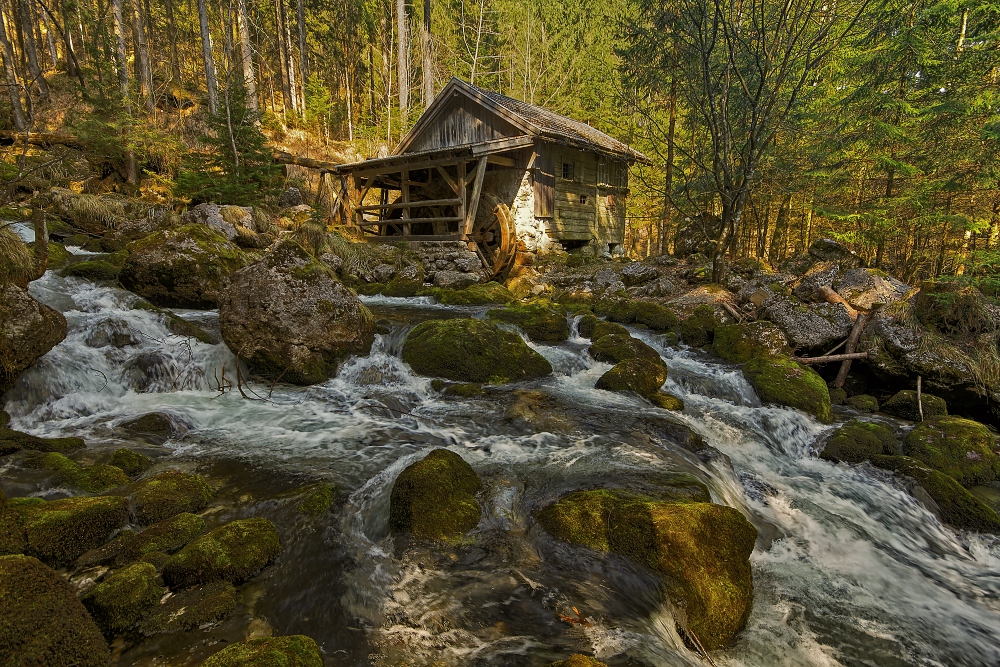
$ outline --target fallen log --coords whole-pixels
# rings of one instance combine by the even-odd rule
[[[829,355],[814,357],[795,357],[794,360],[803,364],[819,364],[861,359],[867,358],[868,354],[867,352],[850,353]]]
[[[857,343],[864,328],[865,322],[867,317],[865,313],[859,313],[856,319],[846,343],[845,353],[854,353],[856,349]],[[843,361],[832,386],[836,388],[842,388],[848,375],[851,365],[851,359]]]
[[[829,286],[824,285],[817,288],[817,292],[826,302],[833,304],[842,304],[846,309],[853,321],[857,319],[858,311],[851,306],[846,300]]]
[[[290,164],[315,169],[330,171],[334,170],[338,163],[293,155],[284,151],[275,151],[273,155],[274,162],[282,164]]]
[[[26,139],[28,144],[46,147],[54,145],[62,145],[73,148],[80,148],[83,144],[80,139],[70,134],[64,133],[33,132],[29,133],[18,131],[4,130],[0,130],[0,140],[6,140],[14,142],[24,142]]]

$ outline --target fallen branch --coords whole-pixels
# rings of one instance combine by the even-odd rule
[[[861,359],[867,358],[868,352],[856,352],[841,354],[829,355],[814,357],[797,357],[793,360],[803,364],[819,364]]]
[[[273,154],[273,161],[280,164],[290,164],[308,168],[332,171],[337,167],[338,163],[293,155],[287,152],[275,150]]]
[[[845,353],[849,354],[854,353],[859,339],[865,325],[866,317],[866,313],[859,313],[856,319],[846,343]],[[851,366],[851,360],[847,359],[843,361],[832,386],[836,388],[842,388],[845,382]]]
[[[924,420],[922,405],[922,376],[918,376],[917,381],[916,394],[918,406],[918,410],[921,422]]]
[[[833,304],[840,304],[844,306],[853,321],[857,320],[858,311],[851,306],[845,299],[830,287],[824,285],[817,288],[817,292],[826,302]]]

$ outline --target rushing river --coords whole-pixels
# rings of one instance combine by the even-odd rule
[[[591,653],[612,665],[705,665],[680,639],[653,576],[617,557],[593,553],[555,541],[532,522],[531,512],[568,491],[604,485],[645,489],[682,474],[695,475],[709,487],[714,501],[738,508],[757,526],[760,536],[752,558],[756,598],[748,626],[732,648],[712,654],[718,665],[1000,665],[1000,544],[989,536],[958,534],[941,524],[885,473],[871,468],[831,464],[815,457],[816,442],[829,428],[796,411],[761,404],[738,370],[695,351],[666,347],[650,332],[633,332],[660,351],[670,370],[666,389],[685,400],[684,413],[667,413],[635,398],[593,389],[597,378],[610,367],[587,357],[587,341],[576,336],[558,346],[533,345],[556,369],[545,380],[489,390],[477,399],[443,398],[399,360],[400,343],[413,323],[429,317],[480,316],[485,309],[442,307],[427,299],[368,298],[365,302],[392,332],[378,337],[369,357],[347,360],[334,380],[311,388],[251,386],[264,400],[245,400],[237,390],[219,391],[223,378],[236,382],[236,360],[224,345],[209,345],[172,336],[155,313],[133,309],[133,294],[49,273],[30,287],[32,295],[66,314],[69,336],[30,370],[7,396],[13,427],[44,435],[83,435],[94,451],[131,443],[115,426],[134,416],[155,410],[171,413],[185,431],[164,443],[180,466],[242,465],[264,496],[268,480],[301,475],[333,481],[348,497],[317,540],[287,538],[285,553],[257,591],[256,610],[281,634],[306,633],[321,643],[330,665],[543,665],[574,652]],[[387,527],[388,500],[394,477],[436,446],[452,449],[468,460],[484,479],[484,517],[467,546],[437,549],[396,544]],[[217,334],[217,312],[179,310],[179,314]],[[159,664],[139,648],[122,656],[118,664]],[[589,626],[559,620],[575,606],[590,620]],[[703,437],[711,448],[694,448],[678,420]],[[105,345],[115,330],[132,338],[124,348]]]

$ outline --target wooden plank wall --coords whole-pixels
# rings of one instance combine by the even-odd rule
[[[553,166],[555,173],[555,210],[550,230],[555,238],[562,240],[587,240],[601,237],[598,220],[597,158],[595,154],[560,146],[553,146]],[[564,178],[564,164],[572,164],[572,179]]]
[[[523,133],[507,121],[463,95],[456,95],[451,99],[433,120],[412,142],[406,152],[444,148],[517,136]]]

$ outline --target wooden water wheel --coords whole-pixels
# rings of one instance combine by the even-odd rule
[[[476,251],[487,271],[491,272],[491,277],[505,277],[513,265],[516,254],[517,242],[515,223],[508,206],[492,193],[487,192],[482,194],[478,205],[476,219],[469,239],[476,243]]]

